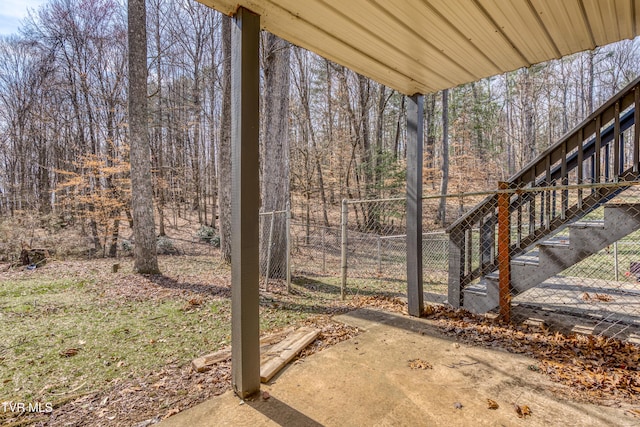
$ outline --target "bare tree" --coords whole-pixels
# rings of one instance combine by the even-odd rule
[[[296,60],[298,77],[293,83],[297,90],[299,96],[304,118],[301,128],[303,138],[307,152],[307,156],[312,157],[317,176],[320,197],[322,204],[322,214],[324,225],[328,227],[329,223],[327,208],[327,202],[323,170],[321,162],[321,153],[318,146],[316,133],[314,129],[313,120],[311,110],[311,71],[308,62],[308,55],[299,47],[294,50],[294,56]],[[307,188],[307,201],[311,194],[311,189]],[[309,153],[309,146],[311,150]]]
[[[134,255],[134,271],[143,274],[159,274],[156,250],[156,243],[151,170],[151,154],[148,135],[147,115],[147,48],[146,25],[146,9],[145,0],[128,0],[129,94],[129,120],[132,194],[133,228],[135,238]]]
[[[219,170],[218,179],[218,191],[220,218],[220,238],[221,256],[226,262],[231,262],[231,18],[224,16],[222,21],[222,101],[221,118],[218,157],[218,166]]]
[[[448,139],[449,135],[449,90],[445,89],[442,93],[442,124],[443,128],[442,143],[442,161],[441,170],[442,174],[441,178],[440,195],[445,196],[448,190],[449,170],[449,143]],[[436,218],[440,224],[445,225],[446,221],[446,197],[441,197]]]
[[[261,194],[263,211],[271,211],[284,210],[289,200],[289,96],[290,74],[290,47],[289,43],[270,33],[265,33],[264,65],[264,115],[265,119],[264,140],[262,147],[262,165]],[[261,253],[271,253],[270,267],[272,271],[265,272],[266,262],[263,267],[263,274],[268,273],[270,277],[283,277],[285,271],[280,267],[285,264],[286,252],[286,240],[285,219],[284,215],[278,215],[274,220],[273,233],[270,233],[270,221],[264,221],[261,241],[262,245],[271,243],[270,251],[262,250]],[[273,237],[273,241],[269,241],[269,235]]]

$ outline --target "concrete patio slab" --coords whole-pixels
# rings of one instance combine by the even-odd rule
[[[529,426],[640,426],[640,419],[627,415],[623,409],[578,403],[561,398],[562,387],[529,368],[535,360],[501,351],[469,346],[441,336],[429,321],[370,309],[361,309],[335,318],[340,321],[360,328],[364,331],[358,336],[295,363],[287,368],[261,389],[271,396],[242,401],[230,392],[210,400],[165,420],[161,426],[291,426]],[[525,418],[518,418],[514,405],[528,406],[533,414]],[[419,359],[425,369],[411,368],[409,360]],[[487,398],[499,403],[499,409],[487,409]]]

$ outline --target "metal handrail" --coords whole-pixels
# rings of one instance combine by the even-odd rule
[[[587,195],[580,188],[577,202],[570,206],[567,190],[569,173],[577,169],[576,180],[578,185],[589,181],[597,185],[603,176],[605,180],[616,182],[638,179],[640,151],[640,133],[638,129],[640,120],[640,76],[615,95],[574,129],[559,140],[507,181],[507,186],[515,192],[510,198],[509,213],[517,212],[517,242],[510,245],[510,253],[514,256],[521,254],[542,239],[595,209],[608,201],[626,188],[622,186],[594,191]],[[495,236],[497,220],[497,193],[489,196],[447,228],[451,240],[449,278],[449,286],[458,288],[451,295],[460,296],[458,301],[450,301],[454,306],[462,303],[462,288],[477,278],[494,271],[497,267]],[[625,171],[623,132],[635,125],[633,141],[633,165]],[[482,229],[478,255],[473,253],[470,230],[478,227]],[[592,176],[585,179],[584,161],[592,161]],[[541,187],[552,188],[543,195]],[[528,230],[523,230],[523,224],[528,224]],[[606,167],[601,168],[602,156]],[[522,214],[528,214],[526,221]],[[609,166],[612,157],[613,167]]]

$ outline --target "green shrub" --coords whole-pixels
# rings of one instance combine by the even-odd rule
[[[175,246],[173,240],[166,236],[160,236],[157,240],[157,253],[161,255],[175,255],[179,254],[179,250]]]
[[[132,254],[133,249],[133,245],[129,240],[123,239],[120,243],[121,249],[124,253],[127,256]]]
[[[216,233],[215,228],[206,225],[202,225],[195,234],[199,239],[201,241],[210,243],[214,247],[220,247],[220,237]]]
[[[208,242],[212,241],[210,240],[215,237],[215,230],[213,227],[205,226],[207,225],[203,225],[197,230],[196,235],[200,240],[201,241]]]

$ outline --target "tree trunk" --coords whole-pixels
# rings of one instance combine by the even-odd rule
[[[155,157],[158,183],[157,187],[158,199],[158,216],[159,236],[166,236],[165,225],[165,196],[166,186],[164,174],[164,157],[163,152],[164,148],[163,139],[163,128],[164,124],[163,119],[163,76],[162,59],[163,55],[161,33],[161,27],[160,16],[161,18],[160,1],[152,6],[157,9],[154,12],[154,34],[156,50],[156,56],[157,106],[155,126],[156,144],[156,153]]]
[[[590,115],[594,110],[594,64],[595,50],[591,50],[588,54],[588,81],[587,104],[588,109],[587,114]]]
[[[327,205],[324,176],[320,158],[321,154],[318,149],[314,127],[311,115],[310,98],[310,80],[308,74],[309,70],[305,67],[301,57],[303,54],[301,49],[295,49],[295,55],[299,69],[299,94],[305,115],[305,123],[303,133],[306,147],[311,145],[312,151],[311,155],[313,156],[316,172],[318,176],[318,184],[320,196],[322,204],[323,214],[323,221],[325,226],[329,228],[329,223]],[[310,179],[306,184],[310,193],[312,185]]]
[[[482,164],[486,157],[486,149],[484,140],[483,135],[483,123],[485,118],[481,115],[482,107],[482,101],[480,97],[476,83],[472,81],[471,86],[473,98],[473,128],[475,132],[476,141],[476,148],[480,158]]]
[[[218,175],[218,191],[220,218],[219,222],[220,230],[220,245],[222,258],[227,262],[231,262],[231,148],[231,18],[223,15],[222,20],[222,103],[218,159],[219,174]]]
[[[525,154],[524,164],[525,164],[534,159],[537,153],[537,147],[535,123],[535,102],[533,90],[533,77],[531,69],[524,69],[523,82],[524,101],[523,105],[524,113],[524,128]]]
[[[431,183],[431,189],[435,191],[435,176],[436,164],[435,160],[436,130],[435,110],[436,104],[436,93],[426,95],[425,103],[426,105],[425,111],[426,115],[426,120],[425,120],[427,128],[426,137],[426,146],[424,151],[426,158],[426,166],[427,172],[426,177]]]
[[[159,269],[157,259],[151,171],[151,155],[148,136],[147,113],[147,55],[146,32],[146,13],[145,0],[128,0],[129,87],[129,118],[131,173],[132,205],[134,225],[133,229],[135,241],[134,250],[134,271],[141,274],[159,274]]]
[[[448,136],[449,128],[448,105],[448,100],[449,96],[448,89],[442,91],[442,109],[443,107],[442,116],[443,129],[442,146],[442,163],[441,170],[442,174],[441,178],[440,195],[445,196],[448,190],[449,168],[449,149]],[[446,197],[442,197],[440,200],[439,207],[437,213],[437,220],[443,227],[446,223]]]
[[[289,140],[288,136],[289,126],[290,44],[270,33],[266,33],[264,57],[265,91],[264,106],[265,126],[262,162],[261,196],[263,212],[285,210],[289,198]],[[265,218],[261,232],[260,243],[262,247],[260,253],[264,255],[270,252],[271,258],[269,263],[271,272],[266,271],[266,262],[262,264],[262,274],[268,273],[270,277],[284,278],[286,271],[286,215],[278,214],[274,217],[273,234],[270,233],[270,216]],[[269,234],[273,237],[270,248],[265,247],[269,242]]]
[[[375,153],[375,158],[374,165],[375,163],[374,176],[374,185],[378,195],[380,195],[384,186],[383,169],[384,169],[383,160],[383,144],[384,114],[387,101],[386,88],[384,85],[380,85],[379,89],[376,119]]]
[[[217,229],[217,211],[218,191],[216,157],[217,150],[216,147],[216,140],[215,136],[216,128],[214,116],[216,102],[215,93],[215,89],[217,84],[217,78],[213,78],[218,74],[215,71],[217,66],[215,55],[211,55],[210,101],[211,116],[209,126],[209,137],[211,146],[210,151],[210,170],[211,200],[211,219],[210,226],[215,229]],[[216,32],[212,31],[211,34],[211,45],[215,45],[216,37]],[[212,13],[212,27],[215,26],[216,15]]]

